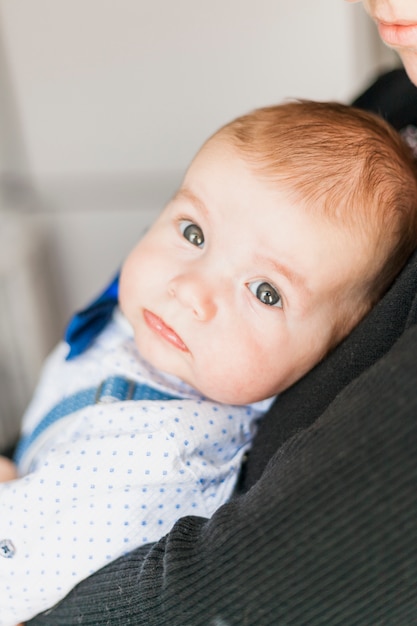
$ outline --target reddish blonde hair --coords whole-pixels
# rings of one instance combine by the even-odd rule
[[[258,109],[234,120],[215,133],[214,137],[226,137],[240,151],[244,158],[269,180],[285,185],[305,206],[361,234],[375,242],[375,253],[381,258],[366,290],[372,305],[385,292],[417,245],[417,170],[408,147],[396,131],[378,116],[343,104],[301,100]]]

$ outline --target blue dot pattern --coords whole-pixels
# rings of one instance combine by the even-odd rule
[[[126,376],[140,383],[149,382],[156,388],[182,398],[168,401],[149,400],[117,402],[92,405],[62,418],[43,431],[25,452],[19,463],[20,479],[0,485],[0,541],[6,546],[13,546],[13,557],[3,558],[0,552],[0,626],[13,626],[49,608],[62,598],[80,581],[109,562],[139,546],[159,539],[170,530],[177,519],[190,514],[208,517],[232,494],[242,457],[249,444],[256,420],[262,414],[259,406],[237,407],[217,404],[204,399],[181,381],[157,372],[140,358],[125,320],[117,311],[114,318],[88,351],[73,361],[65,361],[67,346],[60,344],[46,362],[40,383],[24,419],[23,432],[28,437],[49,410],[63,398],[100,382],[110,375]]]

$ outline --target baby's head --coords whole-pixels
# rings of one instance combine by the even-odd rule
[[[321,360],[323,356],[347,335],[385,291],[417,244],[417,184],[413,161],[401,139],[380,119],[342,105],[307,102],[295,102],[257,110],[226,125],[206,142],[189,167],[179,191],[123,263],[120,285],[120,306],[134,329],[136,343],[143,356],[157,368],[180,377],[208,397],[221,402],[244,404],[266,398],[287,388]]]

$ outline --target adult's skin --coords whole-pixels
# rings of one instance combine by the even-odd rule
[[[383,42],[388,46],[397,51],[403,63],[407,73],[412,82],[417,85],[417,4],[416,0],[363,0],[363,4],[366,11],[370,15],[377,25],[380,36]],[[359,0],[346,0],[349,2],[356,2]]]
[[[416,624],[417,548],[417,460],[414,447],[417,440],[417,358],[417,253],[383,300],[336,351],[280,398],[256,437],[245,487],[253,486],[247,493],[221,508],[211,520],[185,518],[161,541],[116,561],[82,583],[57,608],[29,622],[30,626],[67,626],[71,624],[124,626],[130,624],[149,626],[280,626],[355,624],[363,626],[374,624],[393,626]],[[365,0],[365,8],[378,24],[381,36],[400,53],[409,77],[417,84],[417,0]]]

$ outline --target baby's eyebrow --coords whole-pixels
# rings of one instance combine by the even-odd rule
[[[306,277],[287,265],[272,258],[256,254],[255,257],[256,262],[265,265],[269,265],[272,269],[274,271],[284,276],[294,287],[303,292],[306,297],[311,295],[311,292],[306,283]]]
[[[184,198],[189,202],[198,210],[199,210],[206,215],[208,215],[208,210],[206,206],[202,200],[197,196],[187,187],[183,187],[178,190],[173,199],[180,199]]]

